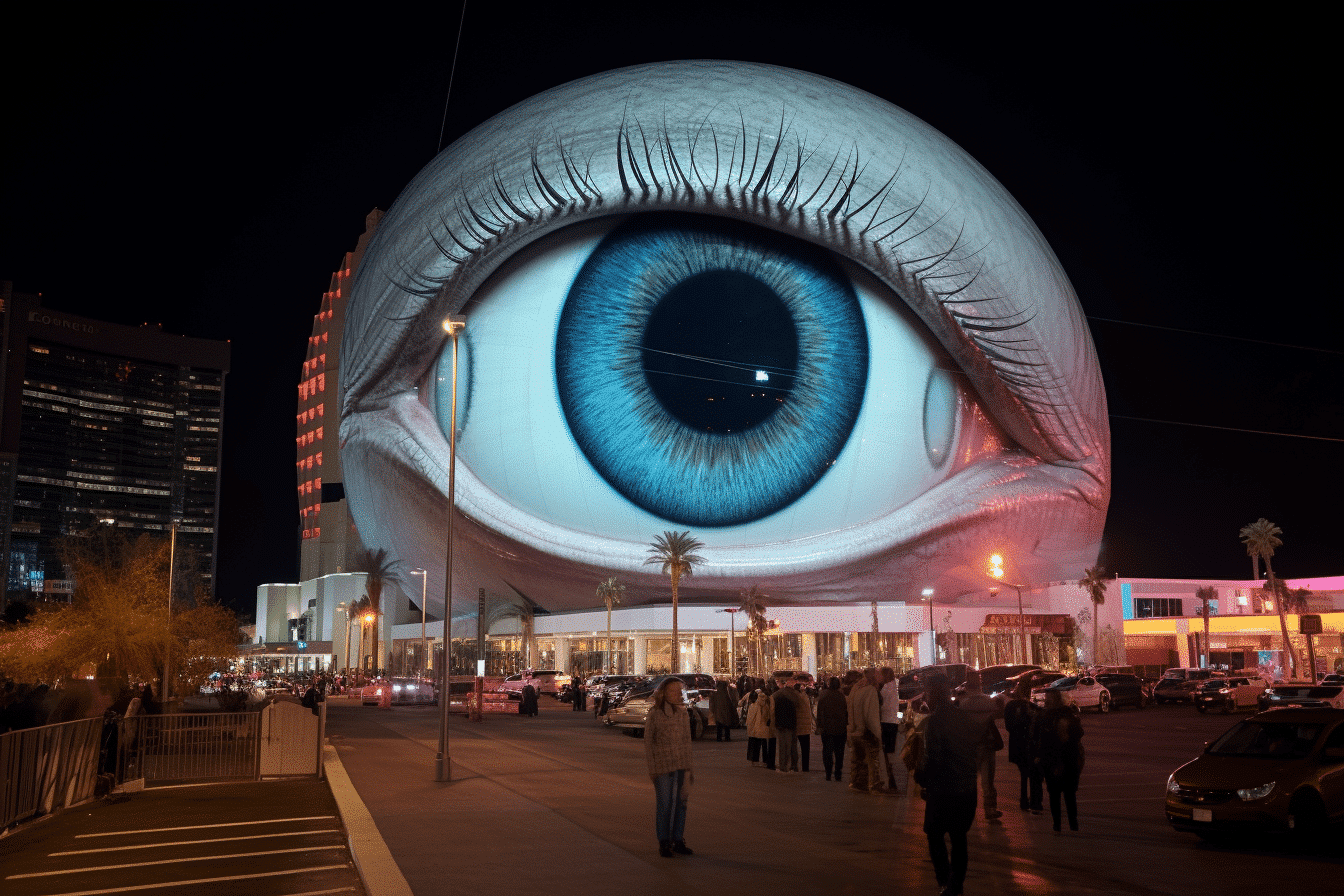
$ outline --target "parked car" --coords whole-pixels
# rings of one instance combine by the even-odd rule
[[[1001,664],[986,667],[978,670],[981,680],[981,691],[992,698],[1006,697],[1015,683],[1015,677],[1025,672],[1040,670],[1040,666],[1033,664]],[[964,693],[964,683],[954,688],[954,696]]]
[[[1152,694],[1154,702],[1161,704],[1172,702],[1193,702],[1194,693],[1202,682],[1214,677],[1223,677],[1221,673],[1216,673],[1206,669],[1177,667],[1166,670],[1162,677],[1154,687]]]
[[[1260,697],[1258,703],[1261,710],[1266,710],[1290,706],[1344,709],[1344,685],[1314,685],[1307,683],[1296,683],[1292,684],[1279,685],[1266,689]]]
[[[968,664],[958,663],[925,666],[913,669],[898,678],[899,694],[898,716],[902,718],[910,701],[922,699],[928,679],[937,673],[946,676],[954,689],[964,684],[967,671],[971,668]]]
[[[1174,771],[1167,782],[1166,817],[1176,830],[1192,832],[1207,840],[1245,831],[1280,830],[1306,837],[1322,834],[1331,822],[1344,821],[1344,710],[1286,708],[1260,713],[1238,723],[1206,747],[1200,756]]]
[[[1210,679],[1202,684],[1201,688],[1195,693],[1194,702],[1200,714],[1217,709],[1225,714],[1244,709],[1258,710],[1258,700],[1266,689],[1265,683],[1258,678],[1234,677],[1226,679]]]
[[[1150,699],[1146,685],[1139,677],[1133,674],[1113,672],[1107,672],[1096,675],[1096,679],[1110,692],[1112,708],[1127,705],[1140,709],[1146,707]]]
[[[1087,675],[1062,677],[1046,686],[1034,688],[1031,694],[1031,701],[1039,706],[1044,706],[1047,692],[1052,691],[1059,693],[1065,704],[1079,709],[1093,707],[1101,714],[1109,711],[1112,698],[1108,689],[1093,677]]]
[[[1061,672],[1041,669],[1025,672],[1007,679],[1002,685],[1006,687],[1001,693],[1006,698],[1015,690],[1019,683],[1026,682],[1029,691],[1033,691],[1038,688],[1043,687],[1068,676]]]
[[[407,677],[395,677],[390,680],[379,678],[364,687],[361,691],[361,705],[378,705],[385,689],[391,689],[391,704],[396,705],[425,705],[437,703],[434,683]]]
[[[673,676],[664,675],[649,679],[647,685],[631,691],[619,704],[609,709],[603,721],[606,726],[621,728],[633,736],[642,736],[645,718],[653,701],[653,693],[665,679]],[[709,698],[714,692],[712,676],[695,674],[680,674],[674,677],[681,678],[686,685],[684,692],[689,711],[692,739],[699,739],[710,724]],[[710,686],[704,690],[691,686],[690,680],[708,679]]]
[[[568,689],[572,681],[572,677],[553,670],[532,670],[506,677],[496,689],[496,693],[506,693],[513,699],[520,699],[525,686],[530,682],[540,695],[541,694],[558,697],[562,688]]]

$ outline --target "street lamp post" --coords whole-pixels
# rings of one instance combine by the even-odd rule
[[[419,659],[422,674],[426,668],[427,645],[426,634],[426,607],[427,585],[427,570],[418,567],[411,570],[411,575],[419,575],[422,579],[422,599],[421,603],[422,615],[421,652]]]
[[[450,337],[452,344],[452,371],[451,386],[452,390],[449,431],[450,451],[449,484],[447,500],[445,610],[444,627],[445,649],[451,638],[451,612],[453,569],[453,522],[455,505],[456,426],[458,349],[458,336],[465,326],[465,319],[459,315],[451,315],[443,321],[443,327]],[[451,761],[449,753],[449,707],[451,700],[448,669],[450,664],[444,661],[441,682],[439,747],[436,756],[436,782],[446,782],[451,780]]]
[[[344,609],[347,615],[347,626],[346,651],[343,657],[345,661],[344,666],[345,671],[348,673],[350,666],[349,660],[350,656],[351,616],[351,607],[342,601],[337,607]]]
[[[172,605],[175,565],[175,546],[177,530],[179,521],[175,519],[171,521],[170,542],[170,563],[167,602],[167,639],[165,645],[165,652],[162,701],[166,704],[168,700],[170,687],[169,683],[171,648]]]
[[[1026,633],[1022,596],[1022,590],[1023,586],[1011,583],[1003,582],[1014,589],[1017,595],[1018,611],[1018,624],[1023,663],[1030,663],[1031,653]],[[989,575],[997,580],[1002,580],[1004,574],[1004,558],[998,554],[994,554],[989,559]]]
[[[922,590],[922,596],[928,601],[929,606],[931,661],[930,665],[937,663],[937,652],[936,637],[934,621],[934,588],[927,587]]]
[[[729,674],[735,676],[737,668],[735,646],[735,614],[741,610],[741,608],[727,608],[722,611],[730,615],[730,653],[731,661]]]

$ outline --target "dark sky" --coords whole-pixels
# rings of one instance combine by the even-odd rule
[[[444,145],[497,112],[552,85],[622,65],[685,58],[732,58],[804,68],[856,85],[912,111],[961,145],[1004,184],[1040,226],[1071,279],[1091,320],[1111,403],[1114,488],[1101,562],[1126,577],[1246,577],[1250,569],[1237,530],[1262,515],[1284,528],[1276,569],[1287,577],[1344,574],[1344,386],[1340,298],[1326,277],[1336,255],[1325,141],[1332,52],[1320,23],[1260,17],[1235,21],[1227,5],[1122,5],[1083,15],[1061,6],[1026,15],[961,9],[943,16],[901,14],[878,19],[840,4],[649,5],[549,4],[543,10],[476,2],[467,11]],[[126,324],[159,320],[169,332],[233,340],[233,368],[227,387],[218,591],[226,602],[250,614],[257,583],[295,579],[294,392],[311,322],[329,278],[373,207],[386,208],[437,149],[460,6],[450,3],[428,17],[415,5],[278,7],[135,4],[0,14],[6,56],[0,149],[0,275],[53,308]]]

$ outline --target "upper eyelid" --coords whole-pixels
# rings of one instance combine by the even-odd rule
[[[459,310],[489,274],[516,249],[566,225],[592,218],[646,211],[681,210],[730,216],[794,235],[837,252],[865,268],[900,295],[948,350],[1018,442],[1046,459],[1078,459],[1090,455],[1089,421],[1072,420],[1071,383],[1023,328],[1034,314],[1015,304],[1007,289],[985,288],[986,244],[973,244],[965,232],[984,184],[973,185],[970,204],[955,189],[937,203],[930,201],[932,177],[919,190],[905,154],[879,175],[858,141],[810,140],[795,124],[799,113],[783,105],[768,122],[753,127],[739,108],[733,128],[711,120],[720,103],[692,117],[685,127],[667,123],[666,110],[653,127],[646,126],[627,101],[615,131],[581,146],[581,137],[537,136],[506,160],[472,168],[470,146],[463,159],[441,158],[434,163],[445,175],[425,179],[432,198],[418,198],[422,213],[418,245],[382,275],[395,283],[395,303],[420,303],[420,321]],[[436,327],[417,326],[399,315],[373,322],[386,341],[412,350],[407,361],[423,375],[443,338]],[[365,388],[388,387],[357,368],[347,380],[357,399]]]

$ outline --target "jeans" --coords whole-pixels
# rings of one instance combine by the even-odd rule
[[[760,761],[762,756],[763,749],[766,743],[766,738],[748,737],[747,748],[747,756],[749,761],[753,763]]]
[[[776,744],[777,742],[776,769],[783,771],[796,770],[798,763],[798,739],[795,729],[777,728]]]
[[[731,729],[729,725],[716,723],[716,741],[731,741]]]
[[[846,735],[835,735],[821,734],[823,764],[829,778],[833,772],[835,779],[842,779],[842,772],[845,755]]]
[[[882,751],[881,740],[870,732],[865,732],[862,736],[849,738],[848,743],[851,754],[851,785],[857,789],[864,790],[884,787],[880,766]]]
[[[1041,771],[1031,763],[1027,762],[1018,764],[1020,775],[1020,795],[1019,800],[1021,808],[1039,810],[1043,809],[1043,781]]]
[[[944,794],[926,793],[924,828],[938,885],[958,894],[962,892],[968,864],[967,832],[974,820],[977,803],[977,794],[973,790],[968,793]],[[950,855],[945,838],[950,839]]]
[[[996,758],[996,752],[982,746],[979,757],[979,776],[983,808],[987,818],[997,810],[997,792],[995,782]]]
[[[777,738],[773,738],[764,739],[763,748],[763,758],[766,767],[772,770],[776,768],[776,758]]]
[[[1046,775],[1045,781],[1049,796],[1050,807],[1054,829],[1058,831],[1061,827],[1061,795],[1066,809],[1070,830],[1078,830],[1077,801],[1078,774],[1074,773],[1060,776]]]
[[[684,839],[684,830],[688,795],[685,786],[686,770],[678,770],[660,775],[654,780],[656,799],[656,831],[660,843],[680,841]]]
[[[799,734],[797,737],[798,750],[795,759],[801,761],[801,772],[808,772],[810,769],[810,750],[811,734]],[[799,764],[796,760],[795,767]]]

